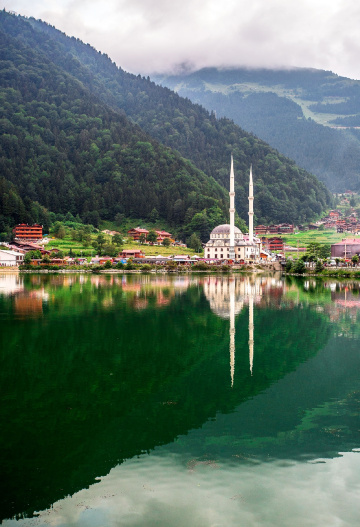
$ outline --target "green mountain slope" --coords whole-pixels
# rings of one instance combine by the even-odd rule
[[[248,70],[244,69],[222,70],[207,68],[187,75],[167,76],[156,78],[164,85],[221,116],[231,117],[237,124],[254,133],[293,159],[301,166],[315,174],[333,191],[342,191],[347,189],[360,190],[360,132],[356,127],[360,127],[360,82],[344,78],[327,71],[306,69],[286,70]]]
[[[130,216],[147,218],[155,207],[170,224],[183,224],[186,212],[190,209],[190,217],[205,208],[218,207],[225,211],[225,192],[221,186],[175,152],[159,144],[126,118],[100,102],[79,82],[39,54],[8,36],[2,35],[0,46],[2,60],[0,72],[1,120],[0,167],[3,184],[7,193],[13,192],[15,197],[10,204],[8,198],[0,199],[2,222],[10,221],[43,220],[28,210],[37,200],[51,212],[79,214],[85,221],[97,224],[100,218],[112,220],[118,212]],[[179,199],[183,206],[174,205]]]
[[[144,131],[165,145],[178,150],[182,156],[188,158],[199,169],[226,188],[228,183],[230,153],[234,153],[237,184],[236,205],[239,215],[246,219],[248,206],[247,191],[249,165],[253,164],[256,183],[255,211],[258,221],[305,221],[313,218],[331,204],[331,197],[323,185],[314,177],[252,135],[245,132],[228,119],[218,119],[203,108],[154,83],[147,79],[129,74],[118,68],[109,58],[74,38],[70,38],[43,22],[13,16],[1,11],[0,16],[0,29],[17,42],[29,48],[80,83],[81,87],[91,93],[98,103],[100,99],[110,113],[110,106],[117,116],[125,114]],[[184,203],[184,198],[187,194],[187,189],[174,199],[174,221],[190,222],[194,213],[217,203]],[[130,154],[124,175],[132,168]],[[162,216],[171,219],[171,213],[161,211]],[[157,190],[149,180],[149,185],[157,196]],[[172,191],[167,188],[163,192],[172,196]],[[223,195],[222,190],[218,196],[222,201]],[[105,172],[113,170],[111,165]],[[97,207],[102,217],[101,207]]]

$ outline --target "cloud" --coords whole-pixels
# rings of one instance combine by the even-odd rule
[[[258,464],[232,463],[213,466],[202,464],[187,466],[184,459],[174,455],[164,456],[153,454],[128,461],[114,468],[97,483],[53,504],[51,508],[42,512],[33,520],[17,520],[16,525],[22,527],[53,525],[59,527],[70,525],[106,525],[110,527],[131,526],[167,526],[182,527],[192,525],[200,526],[221,525],[265,525],[269,527],[289,526],[298,527],[317,525],[358,525],[358,477],[360,466],[360,453],[350,452],[338,458],[313,463],[273,462]],[[15,526],[15,521],[4,521],[4,527]]]
[[[331,70],[354,78],[360,78],[360,66],[358,62],[360,39],[357,24],[360,13],[360,5],[352,0],[303,0],[299,3],[286,0],[254,0],[250,3],[246,0],[160,0],[105,0],[100,3],[96,0],[33,0],[30,5],[26,0],[4,0],[6,9],[45,20],[70,35],[78,37],[111,57],[118,65],[131,72],[144,74],[174,70],[179,64],[188,63],[197,68],[208,66],[287,67],[312,67]]]

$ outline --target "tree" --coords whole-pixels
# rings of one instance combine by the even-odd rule
[[[105,237],[103,233],[99,233],[96,239],[96,248],[101,252],[104,246],[106,241]]]
[[[118,250],[114,244],[105,244],[102,250],[103,254],[109,256],[114,257],[118,255]]]
[[[123,239],[120,233],[118,233],[114,235],[112,239],[112,243],[115,245],[123,245]]]
[[[88,247],[90,245],[91,241],[91,235],[85,233],[82,238],[82,243],[84,247]]]
[[[125,215],[121,213],[117,213],[115,216],[114,220],[116,224],[120,225],[124,219]]]
[[[320,273],[324,268],[323,264],[322,264],[321,260],[317,260],[316,262],[315,269],[315,273]]]
[[[202,210],[204,211],[194,214],[191,220],[185,228],[187,234],[191,233],[189,232],[195,233],[199,236],[204,243],[208,241],[211,230],[209,219],[206,210]]]
[[[156,242],[157,240],[157,235],[155,231],[154,230],[150,230],[147,236],[147,241],[151,244]]]
[[[300,259],[294,262],[292,269],[293,272],[297,274],[304,274],[304,273],[306,269],[304,262]]]
[[[171,240],[168,238],[164,238],[162,242],[162,245],[165,247],[169,247],[171,244]]]
[[[359,256],[356,254],[352,256],[351,260],[353,264],[354,267],[357,266],[357,265],[359,261]]]
[[[292,268],[292,264],[293,265],[291,260],[288,259],[286,262],[285,267],[286,272],[291,272]]]
[[[141,233],[140,238],[139,236],[139,240],[140,244],[144,244],[146,240],[146,237],[144,233]]]
[[[112,268],[112,262],[111,260],[107,260],[104,265],[105,270],[106,269],[108,269]]]
[[[202,251],[202,243],[200,239],[197,235],[196,233],[193,233],[188,240],[188,246],[196,252],[198,252]]]
[[[65,229],[62,223],[57,221],[54,225],[53,232],[56,238],[62,239],[65,237],[66,233]]]
[[[331,255],[331,245],[329,244],[325,244],[321,246],[319,252],[319,256],[321,259],[325,259],[330,257]]]
[[[159,213],[156,208],[153,208],[150,214],[149,215],[149,221],[153,223],[156,223],[158,221],[159,217]]]

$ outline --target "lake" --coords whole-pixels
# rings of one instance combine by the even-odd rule
[[[0,273],[1,398],[1,468],[0,518],[5,526],[191,526],[342,527],[359,525],[360,465],[360,282],[283,277],[279,275],[171,275],[19,274]]]

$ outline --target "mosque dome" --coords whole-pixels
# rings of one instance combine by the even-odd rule
[[[211,235],[230,234],[230,225],[228,224],[222,224],[224,225],[219,225],[214,228],[211,232]],[[234,234],[242,234],[241,230],[238,227],[234,226]]]

